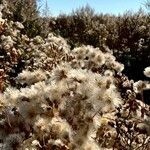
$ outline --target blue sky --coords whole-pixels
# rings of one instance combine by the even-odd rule
[[[68,13],[72,12],[72,10],[86,5],[87,4],[91,6],[91,7],[95,9],[95,12],[101,13],[99,12],[108,13],[116,14],[116,15],[120,13],[121,14],[127,10],[131,10],[136,11],[141,7],[144,8],[144,5],[146,0],[47,0],[51,15],[54,16],[56,16],[60,14],[61,13]],[[46,1],[46,0],[41,0],[41,1],[39,5],[41,5],[43,9]]]

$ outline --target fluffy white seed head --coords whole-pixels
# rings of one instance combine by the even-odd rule
[[[144,75],[147,77],[150,77],[150,67],[146,67],[144,71]]]

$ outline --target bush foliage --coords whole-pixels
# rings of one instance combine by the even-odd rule
[[[126,14],[119,22],[119,17],[104,15],[101,16],[103,22],[108,23],[106,25],[99,20],[100,16],[95,16],[94,11],[87,7],[74,13],[70,16],[60,16],[61,24],[65,26],[59,31],[59,34],[66,34],[67,41],[62,37],[51,32],[45,32],[42,26],[35,35],[29,30],[34,31],[35,27],[31,28],[22,22],[13,17],[16,12],[5,1],[1,1],[0,8],[0,104],[0,148],[6,150],[102,150],[150,150],[150,109],[148,96],[150,92],[150,82],[140,80],[136,82],[128,78],[123,72],[128,63],[125,65],[119,62],[126,60],[135,62],[135,57],[141,61],[148,56],[148,48],[149,33],[147,27],[142,26],[140,36],[146,36],[139,39],[141,40],[136,39],[140,26],[135,25],[134,32],[129,32],[135,21],[143,25],[148,17],[140,12],[132,15]],[[135,33],[134,40],[130,42],[125,40],[121,45],[123,39],[122,34],[118,36],[117,22],[120,27],[120,31],[126,33],[124,30],[129,31],[128,35]],[[146,59],[142,67],[146,67],[142,71],[147,78],[150,78],[150,67]],[[54,31],[54,23],[58,33],[58,26],[57,21],[50,20],[53,25],[50,29]],[[71,17],[75,24],[69,28],[70,32],[64,28],[67,25],[71,25]],[[126,45],[135,47],[139,48],[134,50],[134,54]],[[113,44],[108,45],[108,39],[120,50],[115,50],[115,47],[111,47]],[[132,24],[127,29],[125,23]],[[132,19],[135,17],[140,18],[140,21]],[[34,21],[30,18],[27,22]],[[98,38],[98,43],[93,39]],[[108,28],[109,24],[113,29]],[[110,38],[113,34],[115,38]],[[41,19],[48,20],[46,17]],[[138,41],[136,46],[136,40]]]
[[[55,24],[50,23],[50,26],[55,33],[59,34],[63,37],[67,39],[69,43],[72,47],[78,46],[83,44],[88,45],[93,45],[91,46],[102,48],[106,46],[111,49],[114,53],[118,60],[126,66],[124,72],[128,77],[137,80],[142,79],[146,79],[142,73],[142,70],[150,64],[149,60],[150,54],[149,47],[150,49],[150,19],[149,14],[145,13],[141,10],[135,13],[129,11],[121,15],[116,16],[108,14],[95,14],[93,9],[88,6],[81,8],[76,10],[71,13],[73,14],[65,15],[61,15],[56,18],[54,18]]]

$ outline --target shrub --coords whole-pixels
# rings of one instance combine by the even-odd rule
[[[49,150],[58,149],[71,150],[78,149],[85,150],[89,149],[93,150],[108,149],[126,149],[124,150],[133,149],[146,150],[150,149],[149,140],[150,142],[150,115],[149,113],[150,107],[144,103],[144,98],[143,91],[150,87],[148,82],[141,81],[135,82],[128,79],[122,72],[125,66],[118,62],[116,58],[108,48],[102,49],[84,45],[76,47],[71,50],[65,39],[59,36],[49,33],[45,39],[40,36],[30,38],[26,35],[21,34],[20,30],[24,28],[22,24],[8,19],[4,19],[2,14],[1,21],[1,35],[0,35],[2,63],[0,71],[0,136],[1,148],[11,150],[15,149],[22,150],[22,149]],[[25,63],[19,70],[12,71],[13,75],[8,72],[14,70],[13,66],[19,63],[19,59]],[[149,77],[149,67],[145,69],[144,74]],[[6,13],[8,8],[6,6],[0,11]],[[8,83],[4,90],[3,83]],[[2,77],[7,77],[4,81]],[[12,87],[12,81],[12,77],[14,83]]]
[[[67,39],[69,44],[73,47],[82,45],[83,44],[87,45],[91,45],[95,47],[99,47],[100,49],[104,49],[107,47],[112,50],[117,58],[117,60],[125,65],[124,73],[131,79],[137,80],[142,79],[146,79],[142,72],[143,69],[147,66],[149,57],[149,39],[150,35],[149,26],[149,15],[145,13],[141,10],[135,13],[131,12],[127,12],[122,15],[117,16],[106,14],[107,15],[101,14],[95,14],[93,9],[88,6],[81,8],[74,11],[69,15],[61,15],[54,19],[55,24],[50,24],[51,30],[58,34]]]

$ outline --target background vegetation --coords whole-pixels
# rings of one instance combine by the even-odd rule
[[[41,17],[38,9],[36,0],[15,0],[13,1],[7,0],[9,4],[10,9],[13,13],[13,19],[22,22],[25,27],[24,33],[26,33],[29,37],[33,37],[37,35],[40,35],[45,38],[49,31],[53,32],[58,35],[60,35],[66,39],[71,47],[73,48],[80,45],[91,45],[95,47],[98,47],[102,50],[107,47],[112,51],[119,61],[125,65],[124,73],[131,79],[137,80],[142,79],[149,79],[144,76],[142,72],[144,68],[150,65],[150,21],[150,17],[149,13],[146,13],[141,10],[135,13],[129,11],[121,15],[117,16],[109,14],[99,14],[95,13],[93,9],[88,6],[80,8],[74,11],[70,14],[61,14],[57,17],[52,17],[48,16],[47,12],[50,12],[46,4],[44,12],[45,16]],[[145,5],[149,11],[149,0]]]
[[[107,46],[111,51],[113,51],[115,56],[116,56],[118,61],[119,61],[125,65],[125,69],[124,73],[131,79],[131,78],[135,80],[142,79],[146,79],[142,73],[142,71],[146,66],[150,64],[150,49],[149,51],[150,45],[150,16],[141,10],[135,13],[130,12],[126,12],[122,15],[118,16],[107,14],[95,14],[93,9],[87,6],[73,12],[69,15],[61,15],[54,19],[56,24],[50,24],[50,26],[55,33],[60,35],[68,40],[69,44],[73,47],[77,45],[87,44],[102,49]]]

